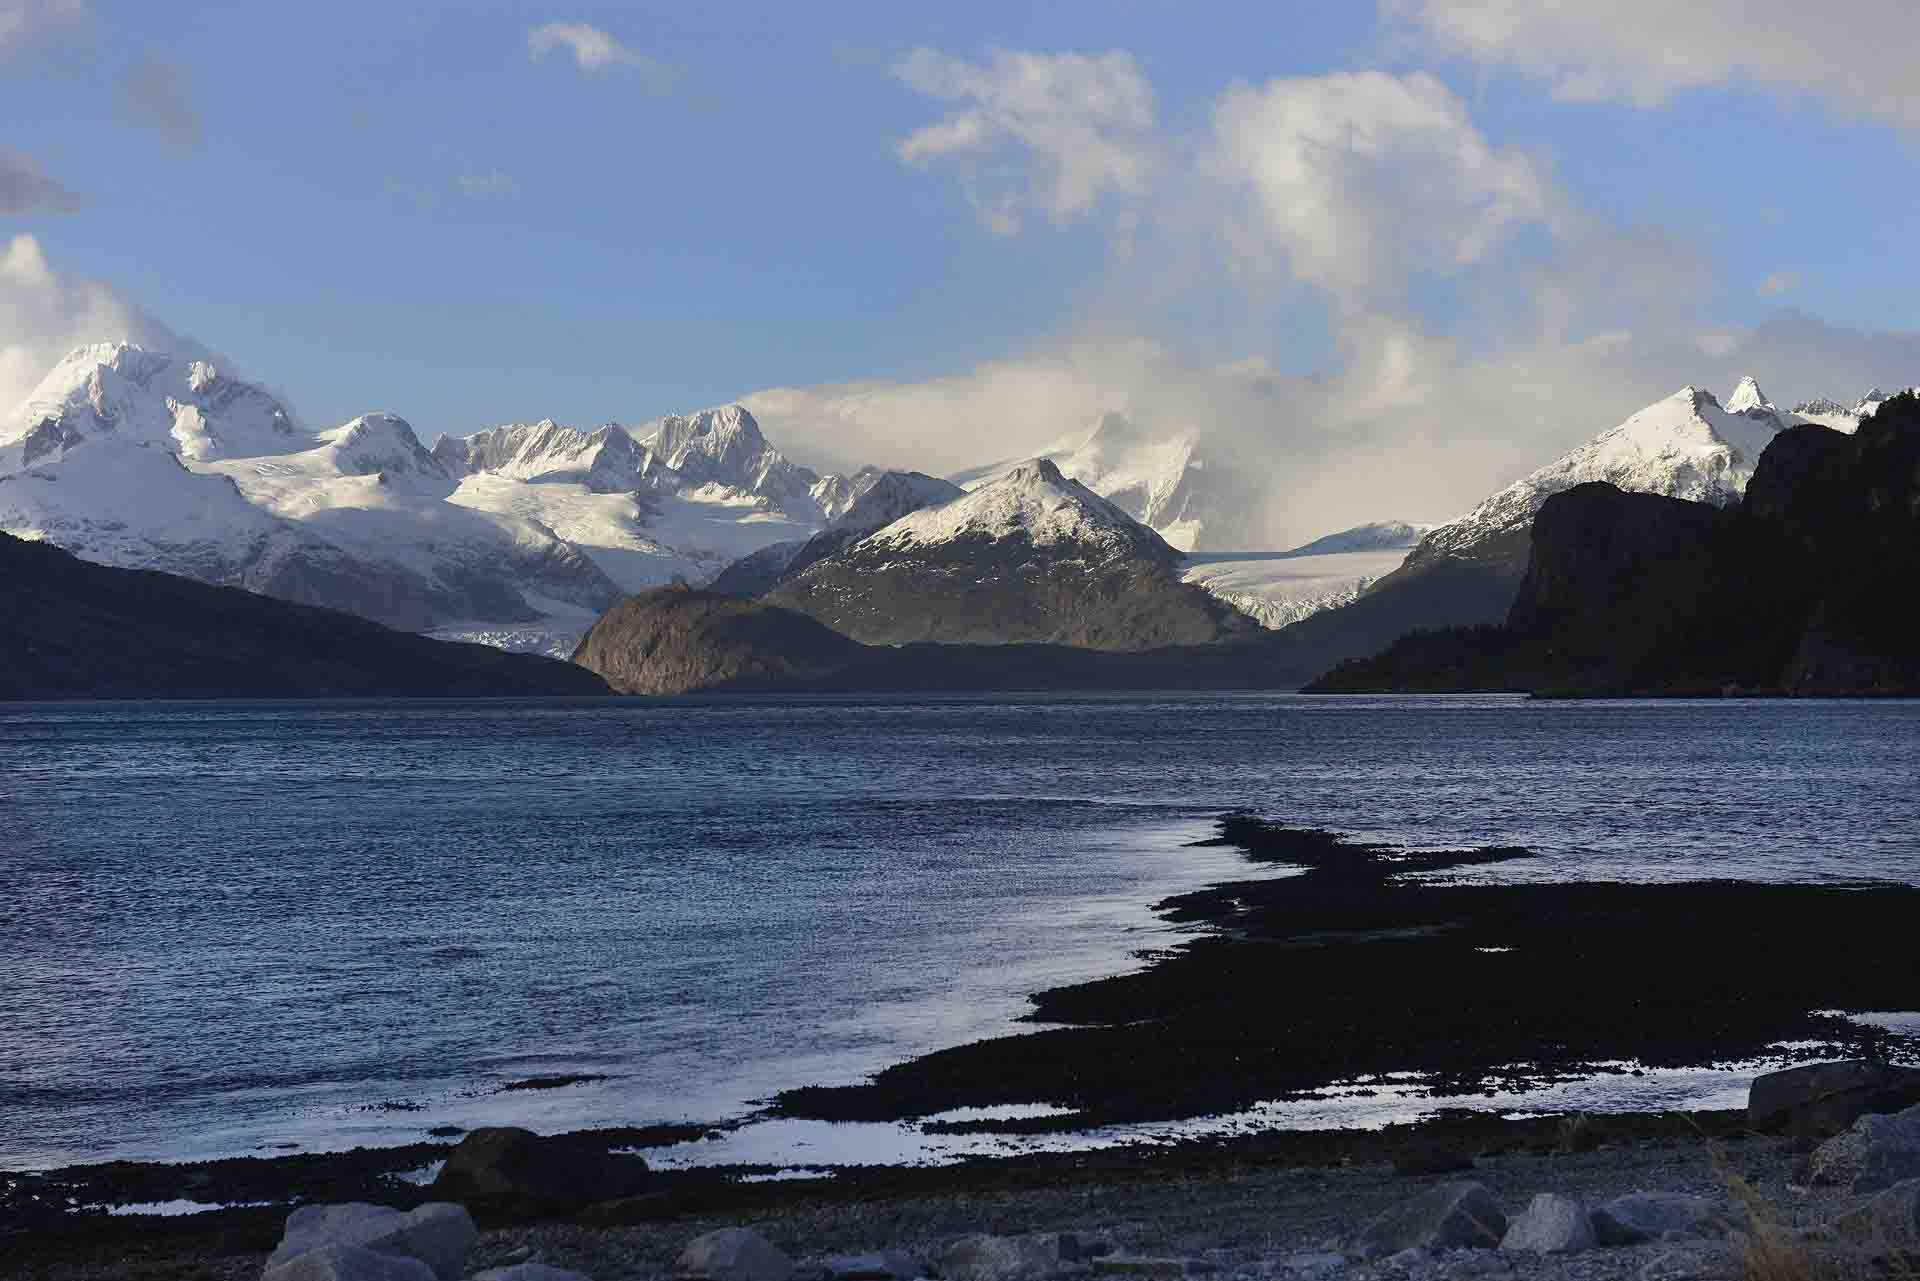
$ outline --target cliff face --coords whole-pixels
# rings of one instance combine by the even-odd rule
[[[1733,689],[1819,694],[1920,692],[1920,401],[1910,394],[1888,401],[1851,436],[1812,424],[1781,431],[1762,456],[1740,507],[1730,510],[1588,483],[1547,499],[1534,520],[1529,567],[1503,628],[1445,629],[1406,636],[1374,658],[1343,663],[1309,687],[1322,692],[1392,689],[1554,689],[1579,692],[1714,692]]]
[[[473,645],[437,641],[384,627],[347,613],[292,603],[158,572],[112,568],[83,561],[56,547],[0,534],[0,699],[95,698],[366,697],[605,695],[608,687],[591,673],[554,660]]]

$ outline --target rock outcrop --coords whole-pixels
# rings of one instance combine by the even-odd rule
[[[604,1145],[566,1136],[544,1137],[516,1127],[484,1127],[471,1132],[454,1148],[432,1186],[434,1195],[458,1201],[484,1213],[507,1218],[520,1218],[572,1212],[592,1203],[634,1195],[645,1187],[649,1171],[639,1157],[610,1155]]]

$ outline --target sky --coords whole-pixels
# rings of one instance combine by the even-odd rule
[[[816,467],[876,462],[939,473],[1036,451],[1118,409],[1155,428],[1198,433],[1206,458],[1272,475],[1272,537],[1304,539],[1364,519],[1442,519],[1653,399],[1693,382],[1723,394],[1747,372],[1780,404],[1920,381],[1920,97],[1909,92],[1920,44],[1909,1],[1424,0],[1190,5],[1132,0],[1024,5],[477,3],[0,0],[0,409],[16,403],[71,345],[124,339],[200,353],[277,390],[315,428],[377,408],[407,416],[423,439],[545,417],[589,427],[744,399],[780,449]]]

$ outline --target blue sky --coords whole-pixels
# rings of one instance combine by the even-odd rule
[[[1065,362],[1104,386],[1060,396],[1062,431],[1083,405],[1242,361],[1342,389],[1341,405],[1387,395],[1395,378],[1456,388],[1519,369],[1543,402],[1615,387],[1630,406],[1697,355],[1702,380],[1773,350],[1752,337],[1773,317],[1818,327],[1825,366],[1777,360],[1775,398],[1859,394],[1858,378],[1920,379],[1920,347],[1918,110],[1900,85],[1920,53],[1904,2],[1864,0],[1807,12],[1768,0],[1705,0],[1679,22],[1645,0],[1596,25],[1587,5],[1480,0],[1194,6],[1122,0],[1044,5],[384,3],[0,0],[1,241],[30,235],[56,290],[93,282],[277,387],[316,425],[380,406],[407,415],[425,439],[513,419],[635,420],[786,387],[792,452],[953,460],[969,435],[1039,431],[1030,386],[1007,411],[985,391],[933,409],[922,392],[861,416],[812,388],[849,382],[888,392]],[[0,338],[25,364],[61,334],[59,299],[11,309],[0,295]],[[1387,139],[1364,167],[1302,179],[1329,127]],[[1462,493],[1537,443],[1480,434],[1464,450]],[[1596,335],[1627,333],[1639,352],[1624,366],[1568,355]],[[1278,457],[1326,455],[1326,441],[1282,422],[1266,427]],[[1086,161],[1088,137],[1102,149],[1080,193],[1058,171]],[[1194,391],[1194,414],[1241,414],[1244,407]],[[1382,439],[1387,428],[1355,418],[1345,441]],[[1127,119],[1112,97],[1138,92],[1146,114]]]

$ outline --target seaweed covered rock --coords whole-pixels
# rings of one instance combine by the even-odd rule
[[[498,1217],[523,1218],[569,1213],[593,1203],[633,1195],[645,1188],[649,1169],[640,1157],[614,1155],[592,1139],[567,1136],[543,1137],[516,1127],[487,1127],[473,1130],[454,1149],[431,1187],[433,1194]]]

